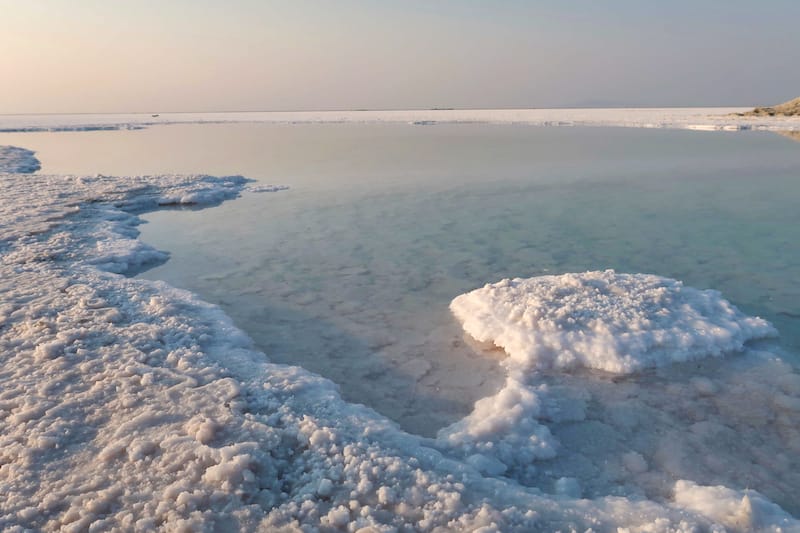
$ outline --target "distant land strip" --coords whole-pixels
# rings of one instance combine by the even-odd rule
[[[794,99],[784,103],[770,107],[756,107],[751,111],[743,113],[737,113],[738,116],[796,116],[800,115],[800,97]]]

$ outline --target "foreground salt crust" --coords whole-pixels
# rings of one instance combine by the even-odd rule
[[[333,383],[298,368],[270,364],[220,310],[166,284],[128,278],[115,274],[164,257],[135,240],[136,213],[164,205],[213,203],[237,196],[247,181],[240,177],[176,176],[112,178],[3,174],[0,192],[0,419],[0,527],[4,530],[219,530],[390,531],[413,530],[533,531],[572,530],[687,531],[724,530],[714,522],[730,523],[732,529],[792,530],[798,523],[757,497],[722,489],[677,485],[675,505],[614,497],[578,500],[568,479],[561,483],[559,494],[550,495],[486,473],[479,456],[465,461],[439,444],[400,432],[394,424],[363,407],[342,402]],[[736,522],[708,508],[707,501],[746,497],[755,504],[738,511]],[[532,399],[509,397],[498,405],[512,412]]]

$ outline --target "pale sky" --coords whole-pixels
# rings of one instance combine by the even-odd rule
[[[0,113],[222,111],[245,110],[562,107],[577,106],[747,106],[778,103],[800,95],[800,0],[499,0],[0,0]]]

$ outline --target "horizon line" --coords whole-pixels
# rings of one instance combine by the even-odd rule
[[[72,112],[68,111],[52,112],[0,112],[0,116],[35,116],[58,115],[119,115],[130,114],[137,115],[180,114],[214,114],[237,113],[313,113],[336,112],[376,112],[429,111],[468,111],[519,110],[564,110],[587,109],[671,109],[716,108],[742,108],[759,107],[751,105],[678,105],[656,106],[630,106],[626,105],[588,106],[575,105],[571,106],[515,107],[437,107],[381,108],[354,108],[302,109],[259,109],[217,110],[167,111],[161,110],[139,111],[92,111]]]

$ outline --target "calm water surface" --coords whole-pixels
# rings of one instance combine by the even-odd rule
[[[163,126],[139,131],[14,134],[0,135],[0,142],[38,149],[44,172],[131,174],[190,172],[245,175],[261,182],[288,185],[290,190],[274,193],[246,193],[239,199],[208,210],[162,211],[146,215],[141,239],[172,254],[169,261],[140,275],[194,291],[224,309],[274,362],[298,364],[340,383],[345,398],[370,405],[410,430],[428,435],[470,411],[474,401],[495,391],[502,380],[498,353],[471,346],[447,309],[455,295],[503,278],[611,268],[627,272],[648,272],[679,279],[694,287],[717,289],[746,312],[767,318],[780,329],[785,358],[793,359],[800,350],[800,209],[800,144],[770,133],[716,133],[606,128],[548,128],[478,125],[278,125],[240,124]]]

